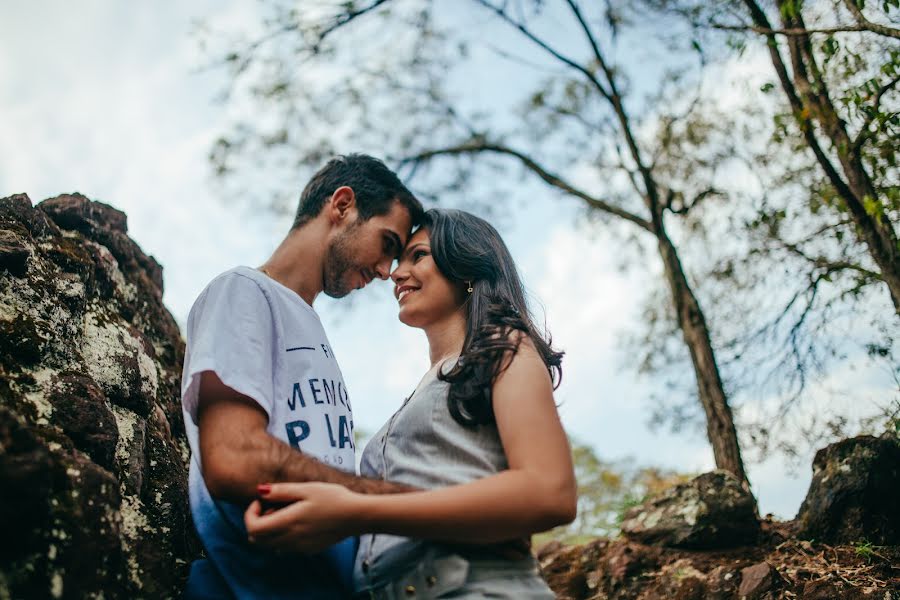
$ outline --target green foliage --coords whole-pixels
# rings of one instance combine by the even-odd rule
[[[883,546],[877,546],[866,540],[856,542],[853,546],[856,556],[866,560],[870,564],[875,557],[886,559],[881,554],[884,548]]]
[[[687,480],[689,476],[654,468],[637,467],[627,462],[607,462],[598,458],[592,447],[572,440],[572,453],[578,487],[578,513],[575,521],[570,525],[557,528],[535,537],[536,546],[552,538],[568,543],[581,543],[599,537],[616,537],[623,518],[628,509],[642,503],[648,496],[653,495],[670,486]]]

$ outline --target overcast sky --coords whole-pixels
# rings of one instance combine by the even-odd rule
[[[230,111],[212,101],[224,82],[222,72],[203,70],[196,41],[190,34],[195,19],[212,18],[222,26],[252,22],[256,3],[215,1],[132,3],[99,0],[74,2],[36,0],[4,3],[0,13],[0,197],[24,191],[35,202],[58,194],[77,191],[127,212],[130,235],[164,266],[165,303],[182,324],[195,297],[212,277],[234,265],[260,265],[279,242],[290,223],[285,220],[226,204],[217,196],[206,158],[213,139],[224,130]],[[639,463],[698,473],[713,467],[712,454],[702,433],[652,432],[647,426],[650,409],[647,397],[653,384],[636,375],[621,352],[621,335],[634,321],[646,275],[624,276],[617,268],[609,237],[577,229],[574,203],[534,207],[518,217],[497,222],[535,297],[545,308],[547,322],[557,345],[566,351],[564,382],[557,395],[563,422],[571,434],[593,445],[602,460],[633,458]],[[400,325],[388,283],[375,282],[349,311],[326,299],[317,302],[353,399],[356,426],[372,433],[381,426],[429,366],[423,334]],[[779,458],[748,467],[762,511],[792,518],[804,496],[810,476],[808,456],[798,473],[787,472]],[[876,386],[865,373],[851,370],[831,374],[838,381]],[[294,183],[299,191],[304,182],[300,173]]]

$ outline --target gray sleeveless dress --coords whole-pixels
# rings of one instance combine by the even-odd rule
[[[361,535],[354,571],[354,586],[360,598],[398,599],[423,598],[484,598],[548,599],[555,597],[541,578],[534,558],[512,559],[501,558],[482,547],[455,545],[383,534]],[[429,489],[464,483],[495,474],[509,467],[496,426],[492,424],[465,429],[454,420],[447,406],[448,383],[437,379],[437,367],[425,375],[413,394],[371,440],[363,451],[360,470],[362,475]]]

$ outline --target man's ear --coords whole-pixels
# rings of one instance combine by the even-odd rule
[[[355,194],[352,188],[348,186],[343,186],[336,189],[330,200],[330,213],[332,224],[339,224],[349,219],[356,208]]]

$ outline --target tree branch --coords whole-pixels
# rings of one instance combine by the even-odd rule
[[[874,281],[878,281],[882,280],[881,275],[849,261],[834,261],[822,256],[809,256],[796,244],[779,239],[777,241],[780,246],[803,259],[816,267],[824,270],[826,275],[840,271],[849,270],[857,272],[869,279]]]
[[[334,19],[332,23],[318,32],[318,38],[312,48],[313,52],[317,53],[321,44],[325,39],[329,35],[357,18],[366,14],[376,9],[390,1],[391,0],[376,0],[369,5],[360,9],[344,13]]]
[[[644,163],[638,146],[631,129],[630,121],[625,111],[621,95],[616,86],[613,72],[609,67],[590,28],[575,0],[566,0],[569,6],[582,29],[591,47],[594,57],[604,74],[610,93],[605,97],[611,105],[620,122],[622,133],[637,168],[643,180],[645,188],[644,198],[651,212],[652,221],[662,228],[662,224],[656,222],[660,218],[659,209],[659,202],[657,186],[650,169]]]
[[[809,29],[803,28],[788,28],[776,29],[754,25],[733,25],[713,22],[709,25],[714,29],[726,31],[749,32],[765,35],[780,35],[788,37],[797,36],[804,36],[812,34],[830,34],[846,32],[852,32],[871,31],[868,27],[860,25],[836,26],[838,27]]]
[[[872,105],[872,110],[871,114],[867,116],[857,135],[853,143],[853,153],[858,156],[859,150],[868,138],[870,138],[874,133],[868,130],[878,113],[882,97],[889,91],[900,81],[900,74],[880,88],[874,97]]]
[[[900,39],[900,30],[882,25],[868,20],[854,0],[844,0],[844,4],[847,9],[855,18],[859,26],[869,31],[885,36]]]
[[[260,47],[274,39],[288,33],[300,32],[302,23],[298,20],[286,24],[271,31],[256,39],[246,47],[241,55],[234,53],[228,55],[224,62],[237,62],[236,72],[241,73],[246,70],[252,60],[255,53]],[[344,13],[334,18],[333,22],[326,26],[317,33],[317,39],[309,48],[312,54],[317,54],[321,44],[327,36],[359,17],[368,13],[392,0],[375,0],[372,4],[357,10]]]
[[[658,231],[663,223],[657,222],[659,218],[658,194],[655,182],[647,166],[643,164],[640,151],[632,133],[630,123],[621,100],[621,96],[616,88],[613,73],[606,63],[576,4],[569,0],[569,4],[590,40],[598,63],[605,76],[608,89],[596,78],[592,72],[582,65],[552,48],[521,23],[510,17],[503,7],[498,7],[485,0],[474,0],[479,4],[495,13],[502,20],[516,29],[534,43],[559,60],[586,76],[591,83],[612,106],[621,126],[623,135],[646,187],[646,192],[643,197],[651,213],[652,222]]]
[[[700,192],[689,202],[684,202],[682,197],[681,207],[675,208],[673,205],[677,195],[670,189],[666,202],[665,208],[674,214],[683,215],[687,214],[702,201],[713,196],[725,196],[724,192],[713,187],[710,187]]]
[[[524,166],[550,185],[582,200],[591,208],[613,215],[633,223],[646,230],[652,232],[652,224],[639,216],[619,207],[613,205],[593,196],[569,183],[539,164],[536,160],[522,152],[501,144],[491,143],[482,138],[475,138],[459,145],[427,151],[400,160],[401,165],[414,164],[432,159],[438,156],[448,156],[484,153],[494,153],[514,157]]]
[[[495,13],[499,18],[519,31],[534,43],[565,64],[578,71],[588,78],[601,95],[608,100],[610,100],[610,94],[589,70],[574,60],[562,54],[551,47],[527,28],[521,23],[510,17],[503,7],[498,7],[485,0],[475,0],[475,2]]]
[[[772,62],[784,91],[787,96],[795,117],[800,120],[802,133],[829,181],[838,193],[847,201],[852,203],[857,199],[845,181],[841,178],[817,140],[813,126],[808,117],[803,117],[805,107],[788,73],[778,47],[778,42],[773,34],[766,34],[767,44]],[[759,26],[765,29],[772,29],[767,17],[755,0],[744,0],[753,21]]]
[[[621,169],[625,171],[634,190],[645,202],[649,204],[649,202],[646,197],[646,192],[641,187],[638,181],[638,173],[633,169],[626,166],[621,146],[617,141],[614,145],[618,158]]]

